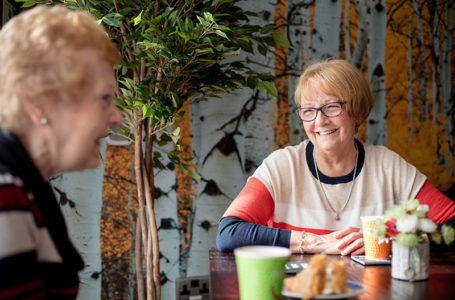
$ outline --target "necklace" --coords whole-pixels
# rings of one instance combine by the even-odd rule
[[[316,173],[318,182],[321,189],[324,197],[331,210],[332,210],[335,215],[335,220],[338,221],[340,220],[340,214],[344,209],[348,203],[353,189],[356,173],[357,164],[358,160],[358,152],[357,150],[356,156],[356,160],[354,169],[354,173],[350,188],[349,193],[343,205],[339,211],[335,210],[328,198],[322,185],[319,177],[317,164],[314,155],[314,148],[312,153],[314,165],[315,165]]]

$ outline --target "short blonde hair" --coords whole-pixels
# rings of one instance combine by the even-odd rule
[[[14,17],[0,30],[0,128],[17,132],[26,119],[21,101],[25,95],[32,97],[39,94],[48,95],[56,95],[55,99],[62,101],[76,100],[78,93],[85,82],[87,71],[80,54],[82,49],[93,49],[98,53],[100,58],[113,65],[120,63],[120,54],[108,37],[103,27],[97,23],[96,19],[83,11],[73,11],[61,6],[38,6]]]
[[[303,99],[310,99],[311,95],[309,93],[311,87],[318,86],[325,94],[339,98],[342,101],[346,102],[346,109],[350,117],[354,119],[357,127],[366,120],[374,104],[374,99],[368,83],[362,73],[352,64],[346,60],[330,58],[310,65],[300,77],[295,93],[294,100],[299,107]]]

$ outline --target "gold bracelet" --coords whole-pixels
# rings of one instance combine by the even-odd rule
[[[303,245],[306,234],[306,232],[304,231],[302,231],[300,236],[299,239],[299,248],[298,248],[300,253],[303,254],[304,254],[305,250],[304,252],[304,245]]]

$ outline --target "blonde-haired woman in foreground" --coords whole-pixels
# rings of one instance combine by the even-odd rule
[[[76,299],[79,284],[78,271],[85,267],[82,260],[69,239],[65,223],[49,182],[48,177],[59,173],[97,167],[100,163],[99,140],[108,134],[108,127],[120,124],[122,117],[113,100],[117,85],[113,67],[121,61],[119,53],[96,20],[83,11],[72,11],[60,6],[49,7],[39,6],[12,18],[0,31],[0,151],[0,299]]]

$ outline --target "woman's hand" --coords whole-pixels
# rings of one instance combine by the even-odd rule
[[[291,242],[290,244],[292,252],[299,252],[300,240],[303,236],[302,246],[304,253],[317,253],[336,254],[347,255],[351,254],[355,255],[364,253],[363,234],[359,227],[348,227],[348,228],[325,235],[319,235],[306,232],[302,235],[302,232],[293,231],[291,234]]]
[[[350,254],[355,255],[364,254],[364,249],[363,234],[360,228],[356,227],[349,227],[342,230],[333,232],[331,233],[338,241],[336,245],[337,249],[339,250],[341,255],[348,255]]]

